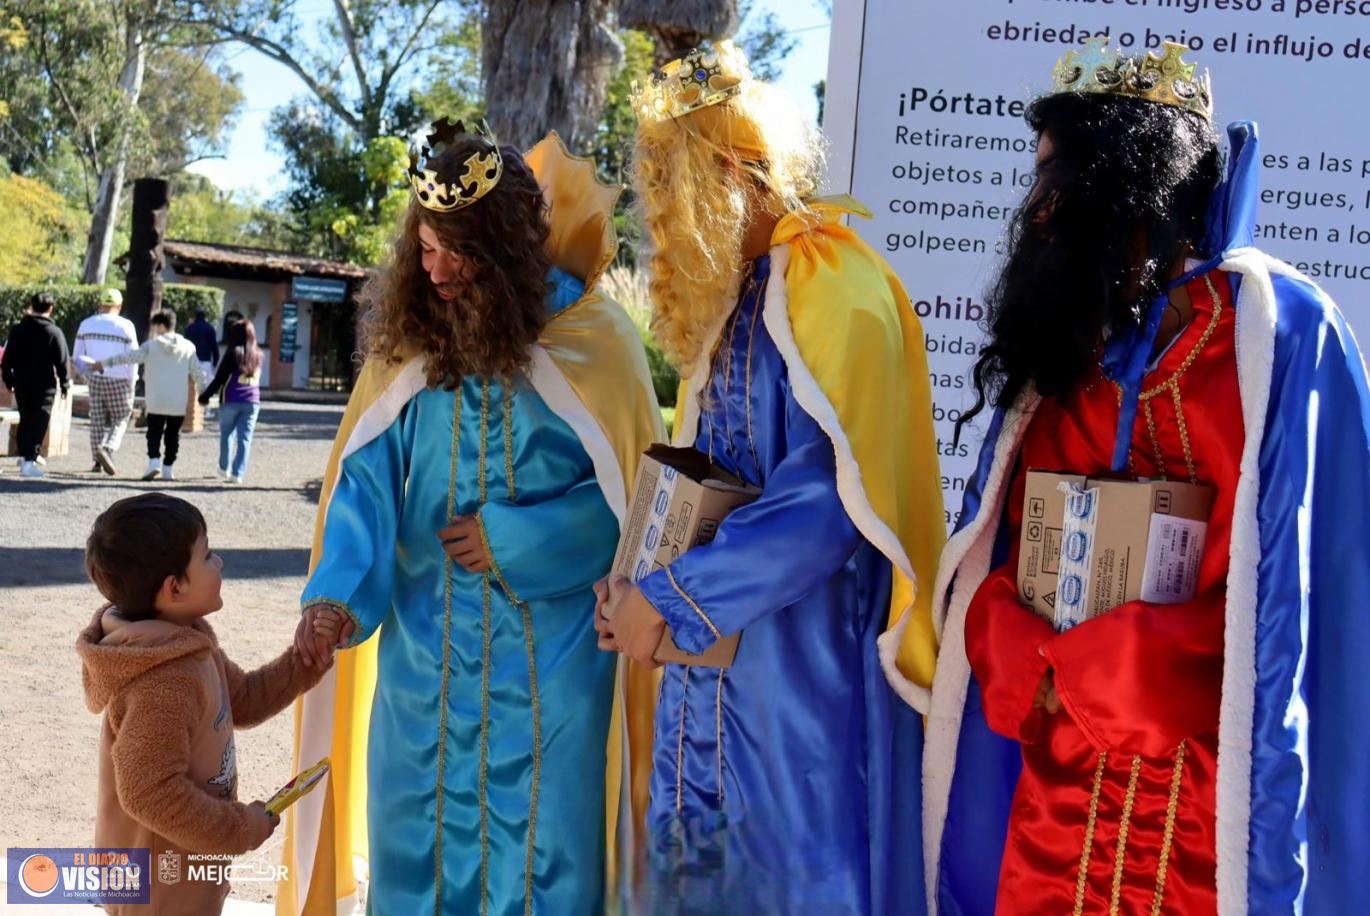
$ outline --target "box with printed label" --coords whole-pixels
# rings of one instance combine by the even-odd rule
[[[612,569],[635,582],[666,566],[689,549],[712,542],[724,517],[736,508],[757,499],[761,491],[711,463],[707,456],[692,448],[676,448],[659,444],[651,446],[641,460],[627,516]],[[668,630],[654,656],[657,661],[711,667],[730,667],[737,648],[739,634],[726,635],[698,655],[688,653],[676,646]]]
[[[1026,479],[1017,576],[1020,599],[1062,631],[1131,600],[1165,604],[1189,601],[1196,595],[1208,521],[1215,495],[1211,486],[1164,480],[1114,480],[1029,469]]]

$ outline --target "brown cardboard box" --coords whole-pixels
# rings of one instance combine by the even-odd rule
[[[1100,479],[1029,469],[1026,479],[1018,572],[1019,598],[1062,630],[1132,600],[1160,603],[1178,603],[1194,598],[1208,520],[1214,500],[1213,487],[1174,481],[1137,481]],[[1076,488],[1072,494],[1061,487]]]
[[[614,562],[614,571],[636,582],[657,569],[661,569],[690,548],[712,542],[723,518],[732,510],[757,498],[761,492],[712,464],[704,454],[692,448],[676,448],[659,444],[650,447],[640,462],[627,519]],[[725,668],[732,664],[740,634],[726,635],[697,656],[676,647],[668,630],[654,657],[663,662]]]

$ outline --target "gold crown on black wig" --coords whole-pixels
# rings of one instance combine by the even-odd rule
[[[475,132],[468,132],[461,120],[454,122],[445,117],[432,124],[432,133],[427,135],[425,144],[418,150],[410,149],[408,176],[416,198],[423,207],[440,212],[450,212],[467,207],[479,200],[496,186],[502,175],[503,163],[497,142],[483,121],[478,124]],[[457,182],[450,184],[442,182],[431,165],[442,147],[450,146],[461,138],[475,138],[480,148],[467,157],[464,170]]]
[[[725,59],[732,47],[730,42],[720,42],[718,50],[697,47],[680,59],[670,61],[654,72],[647,86],[640,86],[634,81],[631,90],[631,103],[639,121],[652,122],[678,118],[700,109],[725,102],[741,93],[742,82],[750,76],[744,67],[738,68]]]
[[[1108,48],[1108,35],[1099,35],[1087,39],[1084,50],[1069,50],[1054,68],[1052,93],[1105,94],[1141,99],[1182,108],[1211,121],[1213,112],[1211,81],[1208,70],[1198,73],[1196,64],[1184,62],[1182,58],[1187,46],[1166,41],[1163,55],[1158,56],[1149,51],[1137,56],[1127,56],[1120,50]]]

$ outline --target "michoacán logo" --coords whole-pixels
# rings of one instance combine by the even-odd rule
[[[149,903],[151,891],[150,851],[146,848],[10,848],[7,853],[7,904],[41,903],[46,904]]]

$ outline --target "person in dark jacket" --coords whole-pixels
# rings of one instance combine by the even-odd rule
[[[32,296],[29,313],[11,329],[0,369],[5,385],[14,392],[20,417],[18,436],[21,475],[27,477],[42,477],[44,473],[38,462],[40,449],[47,433],[53,406],[59,387],[63,398],[69,393],[68,367],[69,355],[65,337],[50,317],[55,303],[51,294],[39,293]]]
[[[207,381],[213,374],[219,363],[220,353],[217,334],[214,327],[206,318],[206,309],[196,308],[194,320],[184,328],[184,336],[195,346],[201,375]]]

